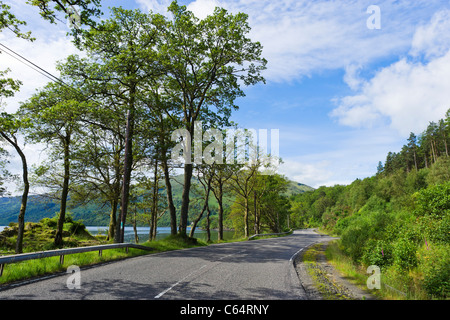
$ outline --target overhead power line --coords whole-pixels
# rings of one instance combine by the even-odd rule
[[[32,69],[37,72],[44,76],[53,81],[61,84],[65,86],[70,87],[69,85],[68,85],[62,80],[39,66],[8,47],[0,42],[0,46],[5,49],[3,52]]]

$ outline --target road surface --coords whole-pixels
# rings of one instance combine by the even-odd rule
[[[287,300],[308,299],[300,283],[292,263],[293,256],[304,248],[316,242],[325,240],[329,237],[321,236],[311,230],[297,230],[292,235],[284,237],[213,245],[202,247],[141,256],[86,269],[81,268],[79,275],[79,288],[69,289],[67,284],[70,274],[62,274],[45,279],[24,284],[4,290],[0,290],[0,299],[81,300],[141,300],[262,300]],[[78,282],[73,281],[72,287]]]

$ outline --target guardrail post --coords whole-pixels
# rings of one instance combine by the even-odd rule
[[[60,255],[60,264],[62,265],[64,262],[64,255]]]
[[[4,264],[0,264],[0,278],[2,276],[4,268]]]
[[[102,250],[99,250],[99,257],[102,257]]]

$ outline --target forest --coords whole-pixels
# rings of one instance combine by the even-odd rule
[[[425,131],[417,136],[412,133],[400,152],[389,152],[384,163],[380,161],[375,175],[364,179],[358,179],[346,186],[321,187],[313,191],[291,196],[291,220],[295,222],[297,228],[318,227],[340,237],[339,245],[345,254],[349,256],[355,264],[366,266],[377,265],[387,280],[401,282],[403,292],[411,291],[418,286],[423,287],[430,297],[441,298],[448,298],[450,293],[450,160],[448,146],[450,139],[450,109],[444,118],[437,123],[431,122]]]

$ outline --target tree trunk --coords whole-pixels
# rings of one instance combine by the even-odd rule
[[[211,242],[211,238],[210,225],[210,213],[211,213],[209,208],[209,204],[207,204],[207,225],[206,229],[207,233],[207,243]]]
[[[416,171],[418,171],[418,169],[416,157],[416,152],[415,149],[413,153],[414,157],[414,162]]]
[[[155,239],[156,237],[157,222],[158,210],[158,171],[157,173],[158,167],[158,161],[155,159],[154,171],[153,186],[152,204],[151,215],[151,221],[149,239],[150,241]]]
[[[108,240],[115,240],[116,235],[121,231],[118,227],[120,221],[117,217],[117,211],[120,201],[121,185],[120,187],[121,176],[121,172],[122,166],[121,168],[120,154],[121,146],[115,152],[114,164],[115,172],[115,181],[113,187],[113,199],[111,202],[112,207],[108,235]]]
[[[128,208],[130,188],[131,173],[132,167],[133,157],[132,152],[133,148],[132,146],[133,142],[134,126],[134,112],[132,109],[127,111],[127,120],[126,137],[125,150],[124,171],[122,187],[121,207],[120,226],[120,234],[116,235],[116,242],[120,243],[124,243],[124,232]]]
[[[248,215],[249,211],[248,201],[248,197],[245,197],[244,200],[244,224],[245,222],[244,229],[244,234],[247,239],[249,236],[249,219]]]
[[[70,135],[67,135],[64,140],[64,176],[62,192],[61,197],[59,218],[57,224],[57,230],[54,242],[55,246],[61,246],[63,243],[62,237],[63,231],[63,225],[65,221],[65,217],[66,211],[69,188],[70,174],[70,162],[69,158],[70,154],[69,152],[70,140]]]
[[[22,174],[24,185],[24,189],[22,194],[21,205],[19,214],[18,219],[18,233],[16,245],[16,254],[19,254],[23,252],[23,239],[25,222],[25,215],[26,209],[29,190],[28,171],[27,163],[26,158],[23,152],[17,147],[16,149],[19,154],[21,158],[23,170],[23,174]]]
[[[27,204],[29,190],[28,169],[26,157],[20,148],[15,137],[13,135],[12,139],[2,132],[0,132],[0,135],[12,145],[20,156],[22,164],[22,177],[24,184],[24,189],[22,194],[21,205],[18,217],[18,234],[16,244],[15,253],[19,254],[23,252],[23,239],[25,223],[25,216]]]
[[[170,221],[171,230],[171,234],[176,236],[177,232],[177,224],[176,211],[173,200],[172,189],[168,167],[167,162],[167,160],[163,160],[162,163],[165,179],[166,188],[166,192],[169,210],[171,222]]]
[[[222,241],[223,239],[223,194],[223,187],[222,183],[219,183],[219,188],[218,197],[216,197],[216,198],[218,202],[218,241]]]
[[[109,228],[108,232],[108,236],[107,240],[109,240],[114,239],[116,226],[116,221],[117,211],[118,201],[115,199],[111,201],[111,207],[112,205],[110,216]]]
[[[133,227],[135,239],[135,243],[137,244],[139,243],[139,239],[137,230],[136,215],[136,210],[137,212],[136,208],[134,212]]]
[[[185,164],[184,171],[184,183],[182,197],[182,202],[180,214],[180,224],[179,233],[183,236],[187,236],[186,231],[187,233],[188,214],[190,198],[190,192],[191,180],[193,172],[193,164]]]

